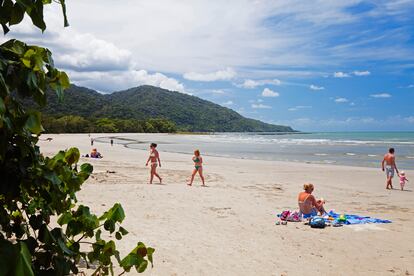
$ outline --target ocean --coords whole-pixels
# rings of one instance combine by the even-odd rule
[[[314,133],[219,133],[202,135],[184,134],[119,134],[97,137],[96,142],[109,142],[109,138],[113,138],[115,143],[122,144],[126,147],[133,149],[142,149],[147,150],[149,143],[154,142],[158,144],[159,151],[183,153],[191,154],[195,149],[199,149],[204,156],[218,156],[262,160],[274,160],[326,164],[332,164],[371,167],[379,167],[383,157],[390,146],[396,149],[397,165],[400,170],[409,169],[414,169],[414,132],[316,132]]]

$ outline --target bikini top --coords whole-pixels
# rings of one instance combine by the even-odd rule
[[[194,159],[192,160],[196,163],[199,163],[200,161],[201,160],[197,157]]]

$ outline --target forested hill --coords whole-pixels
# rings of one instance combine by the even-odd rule
[[[48,106],[42,110],[45,114],[56,116],[71,115],[77,115],[86,118],[101,118],[146,120],[150,118],[161,118],[169,120],[175,123],[179,130],[188,131],[229,132],[287,132],[294,131],[289,127],[269,124],[256,120],[246,118],[232,110],[194,96],[146,85],[110,94],[101,94],[93,90],[73,85],[65,91],[63,103],[59,103],[54,93],[48,93]]]

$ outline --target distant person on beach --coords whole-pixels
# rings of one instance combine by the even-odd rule
[[[303,187],[304,191],[299,193],[298,198],[298,203],[300,212],[303,216],[303,218],[310,218],[310,217],[318,215],[318,213],[322,215],[326,213],[325,209],[324,208],[325,200],[322,198],[317,200],[312,194],[314,190],[314,185],[310,183],[306,183]]]
[[[200,152],[199,150],[195,150],[194,153],[194,155],[192,159],[194,163],[194,167],[195,167],[192,173],[190,181],[187,185],[192,186],[193,181],[196,174],[198,173],[202,181],[202,186],[205,186],[205,183],[203,174],[203,170],[202,163],[203,165],[203,160],[200,154]]]
[[[401,190],[403,191],[404,189],[404,187],[406,183],[406,182],[410,181],[406,178],[405,172],[403,171],[401,171],[399,175],[400,181]]]
[[[150,153],[148,159],[146,163],[146,166],[148,166],[148,163],[151,162],[150,169],[150,183],[148,184],[152,184],[154,176],[156,176],[159,180],[161,184],[162,182],[162,178],[158,175],[156,170],[158,165],[161,167],[161,162],[160,160],[158,151],[156,150],[157,144],[153,143],[151,143],[150,148]]]
[[[394,148],[390,148],[387,154],[385,154],[382,163],[382,171],[385,171],[386,175],[386,189],[393,189],[392,183],[392,179],[394,176],[394,171],[396,171],[398,175],[399,173],[396,165],[395,158],[395,152]]]
[[[92,137],[90,140],[91,146],[93,146],[94,140]]]
[[[111,139],[110,142],[111,146],[113,146],[113,139]]]

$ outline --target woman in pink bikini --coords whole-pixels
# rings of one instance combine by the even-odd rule
[[[309,183],[305,183],[303,187],[304,187],[304,191],[299,193],[298,198],[298,203],[300,211],[300,212],[303,216],[303,218],[307,218],[318,215],[318,212],[322,215],[326,213],[324,206],[323,206],[325,202],[322,198],[318,200],[312,195],[314,188],[313,184]]]
[[[146,166],[148,166],[148,163],[151,162],[150,176],[150,180],[149,184],[152,184],[154,176],[155,176],[159,179],[160,183],[162,183],[162,179],[157,173],[156,171],[158,164],[161,168],[161,163],[158,151],[156,150],[157,144],[153,143],[151,143],[150,148],[150,153],[146,163]]]

